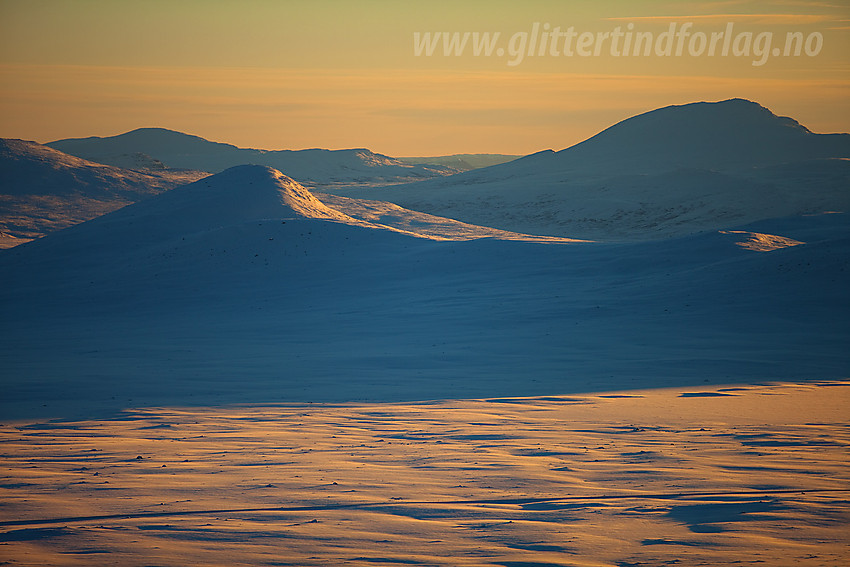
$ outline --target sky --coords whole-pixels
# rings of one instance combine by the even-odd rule
[[[110,136],[141,127],[163,127],[245,147],[283,149],[363,147],[392,156],[421,156],[466,153],[524,154],[568,147],[627,117],[667,105],[739,97],[753,100],[818,132],[850,132],[850,1],[742,0],[698,1],[455,1],[403,2],[396,1],[176,0],[0,0],[0,136],[46,142],[69,137]],[[435,33],[457,34],[458,43],[446,43]]]

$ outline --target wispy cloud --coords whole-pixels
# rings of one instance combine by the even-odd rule
[[[716,0],[718,1],[696,2],[678,2],[674,4],[670,4],[671,8],[674,5],[680,8],[684,6],[688,9],[699,11],[711,11],[728,8],[732,6],[758,6],[762,9],[765,5],[776,6],[787,6],[804,7],[808,9],[815,8],[842,9],[846,10],[847,6],[838,5],[834,3],[803,0],[772,0],[768,2],[749,0]]]
[[[681,15],[615,17],[605,18],[610,21],[621,21],[666,22],[675,21],[679,22],[686,21],[717,22],[744,22],[767,25],[810,24],[835,21],[835,16],[819,14],[687,14]]]
[[[5,136],[46,141],[84,135],[110,135],[142,126],[159,125],[242,146],[271,148],[364,147],[395,155],[432,155],[478,151],[516,154],[571,145],[628,116],[669,104],[740,97],[757,100],[779,113],[793,115],[815,131],[846,131],[850,122],[845,102],[850,94],[850,80],[840,68],[831,77],[770,79],[758,75],[743,77],[525,72],[475,72],[431,70],[323,70],[240,68],[147,68],[10,65],[0,65],[0,131]]]
[[[778,5],[793,6],[818,7],[823,8],[830,8],[847,10],[847,6],[823,2],[813,2],[802,0],[773,0],[772,4]]]
[[[732,6],[754,5],[753,0],[715,0],[717,1],[699,2],[672,2],[667,5],[671,8],[675,6],[678,9],[686,9],[698,11],[715,11],[721,9],[725,9]]]

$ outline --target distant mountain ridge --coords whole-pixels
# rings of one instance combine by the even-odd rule
[[[345,196],[386,200],[406,208],[493,227],[527,233],[595,239],[667,237],[781,216],[850,208],[850,134],[815,134],[791,118],[777,116],[757,103],[740,99],[715,102],[700,102],[663,108],[629,118],[578,144],[559,151],[546,150],[506,163],[461,173],[451,177],[386,188],[344,191]]]
[[[216,173],[237,165],[251,164],[272,167],[281,171],[303,183],[320,185],[338,183],[401,182],[453,174],[459,170],[447,166],[430,164],[413,165],[363,148],[335,150],[319,149],[291,150],[270,150],[242,148],[229,144],[210,141],[200,137],[162,128],[140,128],[117,136],[64,139],[45,144],[63,152],[101,163],[125,164],[128,156],[142,154],[160,162],[170,168],[180,168],[206,171]]]
[[[0,193],[12,195],[41,195],[84,194],[90,197],[119,197],[134,199],[159,193],[174,186],[175,174],[158,171],[134,171],[77,157],[35,142],[15,139],[0,139]],[[180,182],[186,182],[185,178],[176,176]],[[199,172],[192,180],[197,179]]]
[[[665,107],[629,118],[606,129],[585,141],[552,154],[552,158],[560,160],[562,166],[585,170],[610,164],[618,168],[621,173],[653,173],[660,169],[699,168],[721,171],[740,168],[760,167],[810,159],[850,157],[850,134],[815,134],[791,118],[777,116],[768,109],[752,101],[737,98],[716,102],[701,102]]]
[[[411,165],[364,149],[342,150],[268,151],[242,148],[160,128],[147,128],[112,137],[63,140],[51,145],[72,146],[96,159],[139,166],[137,173],[163,178],[180,174],[174,164],[214,169],[236,164],[253,163],[275,168],[308,187],[318,187],[326,194],[388,202],[412,210],[475,225],[527,234],[593,240],[618,240],[665,238],[791,215],[850,210],[850,134],[815,134],[792,118],[778,116],[757,103],[740,99],[665,107],[623,120],[585,141],[557,152],[548,150],[499,164],[444,177],[444,169],[434,179],[429,165]],[[54,188],[58,192],[85,186],[89,178],[108,166],[91,164]],[[89,184],[112,200],[132,176],[122,169],[121,181]],[[42,173],[26,174],[26,183],[3,182],[7,193],[25,185],[31,190],[44,181]],[[52,208],[80,208],[74,203],[52,205],[41,203],[36,216]],[[352,211],[375,217],[356,203],[340,201]],[[29,238],[41,235],[18,228],[16,234]],[[128,195],[122,204],[138,199]],[[57,163],[75,159],[65,155]],[[11,233],[8,222],[0,230]]]
[[[127,169],[88,161],[34,142],[0,139],[0,248],[10,248],[53,232],[94,218],[184,184],[191,184],[159,199],[155,216],[172,218],[179,225],[205,219],[214,224],[229,224],[240,217],[259,218],[286,216],[330,220],[360,226],[367,225],[434,239],[466,239],[487,237],[505,239],[537,239],[528,236],[471,225],[403,209],[384,202],[372,203],[324,194],[315,196],[299,183],[273,168],[250,165],[235,166],[200,183],[191,183],[209,176],[206,172],[157,168],[140,170]],[[133,164],[146,163],[141,154],[127,154]],[[152,205],[139,206],[141,211]]]
[[[512,161],[522,156],[519,155],[495,154],[453,154],[452,155],[421,157],[402,157],[396,158],[405,163],[412,164],[427,164],[448,166],[459,170],[464,171],[495,165]]]
[[[14,139],[0,139],[0,248],[11,247],[48,233],[98,216],[135,201],[161,193],[178,185],[194,181],[207,174],[194,171],[169,171],[158,169],[139,171],[91,162],[34,142]]]

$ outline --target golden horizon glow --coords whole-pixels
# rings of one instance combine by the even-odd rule
[[[412,7],[375,1],[357,5],[327,1],[306,4],[295,2],[154,2],[143,7],[93,0],[41,3],[0,0],[0,136],[47,142],[62,138],[115,135],[140,127],[164,127],[239,146],[278,149],[363,147],[393,156],[463,153],[523,154],[568,147],[627,117],[667,105],[738,97],[751,99],[818,132],[850,132],[850,34],[840,29],[850,20],[850,8],[814,2],[737,2],[681,3],[687,16],[674,16],[669,2],[644,2],[639,10],[629,2],[587,3],[530,2],[521,6],[505,3],[449,3]],[[599,34],[632,23],[635,29],[661,34],[671,22],[693,22],[691,32],[714,33],[733,21],[738,32],[769,32],[780,38],[793,31],[823,35],[823,50],[815,57],[775,57],[756,67],[752,57],[613,57],[605,51],[594,57],[528,56],[517,66],[507,66],[505,56],[414,56],[412,42],[413,32],[499,32],[504,46],[512,33],[529,33],[535,22]]]

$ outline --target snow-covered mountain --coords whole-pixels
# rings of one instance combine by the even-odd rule
[[[754,102],[734,99],[715,103],[702,102],[660,109],[627,119],[581,143],[558,152],[545,151],[499,165],[420,183],[381,188],[347,190],[339,194],[371,199],[383,199],[408,208],[474,223],[522,232],[596,239],[620,239],[668,237],[788,215],[850,209],[850,134],[814,134],[790,118],[779,117]]]
[[[160,193],[173,187],[175,182],[185,183],[187,179],[197,179],[202,173],[177,174],[172,172],[141,172],[90,161],[76,157],[35,142],[12,139],[0,139],[0,192],[9,195],[59,195],[82,194],[92,197],[120,197],[132,200]]]
[[[201,172],[187,171],[134,171],[84,160],[34,142],[12,139],[0,139],[0,247],[13,246],[45,234],[100,215],[130,203],[162,192],[207,175]]]
[[[111,211],[130,203],[207,176],[205,172],[151,167],[130,170],[87,161],[40,144],[18,140],[0,140],[0,248],[8,248]],[[407,232],[418,232],[433,238],[470,238],[491,237],[526,240],[528,236],[468,224],[409,210],[384,202],[369,202],[321,193],[321,199],[334,203],[334,207],[350,214],[358,219]],[[128,155],[129,165],[152,164],[139,155]],[[199,201],[210,197],[198,194]],[[314,209],[318,202],[311,194]],[[299,192],[305,189],[296,182]],[[237,208],[242,204],[234,203]]]
[[[451,154],[453,155],[420,157],[402,157],[396,158],[405,163],[412,164],[435,165],[440,165],[447,166],[462,171],[466,171],[513,161],[521,156],[517,155],[497,154]]]
[[[651,174],[682,169],[700,169],[725,172],[811,160],[850,157],[850,134],[814,134],[792,118],[777,116],[757,103],[742,99],[731,99],[718,102],[702,102],[666,107],[629,118],[572,147],[556,152],[543,152],[527,158],[529,162],[550,163],[551,168],[584,176],[619,174]]]
[[[170,168],[183,168],[213,172],[220,172],[233,166],[245,164],[265,165],[285,172],[302,183],[311,185],[381,183],[416,180],[456,173],[457,169],[440,165],[410,164],[364,149],[329,150],[325,149],[283,150],[271,150],[240,148],[229,144],[209,141],[197,136],[160,128],[140,128],[117,136],[68,139],[51,142],[47,145],[67,153],[102,163],[126,165],[131,157],[142,155],[159,162]]]
[[[129,406],[253,402],[388,400],[539,395],[657,386],[844,376],[847,366],[850,231],[844,215],[836,214],[770,221],[729,231],[638,243],[579,243],[483,238],[461,240],[428,238],[346,216],[319,202],[298,183],[270,168],[242,165],[1,253],[0,319],[1,411],[5,416],[92,414]],[[768,252],[738,244],[761,243]]]

